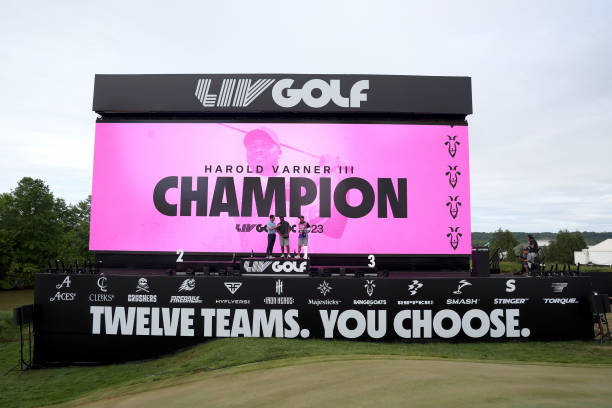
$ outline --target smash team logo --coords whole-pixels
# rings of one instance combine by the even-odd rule
[[[459,282],[457,290],[453,291],[453,294],[463,294],[462,289],[465,287],[473,285],[469,282],[463,279],[459,281]]]
[[[183,281],[178,290],[179,292],[184,291],[192,291],[194,288],[195,290],[195,283],[196,285],[195,279],[191,278]]]
[[[448,196],[449,200],[446,204],[449,208],[450,214],[454,220],[456,218],[458,214],[459,208],[462,204],[462,203],[458,201],[459,196]]]
[[[458,176],[461,175],[461,172],[457,170],[458,166],[458,165],[453,166],[449,165],[448,164],[449,170],[445,172],[445,175],[449,177],[449,184],[452,186],[453,190],[456,186],[458,182]]]
[[[242,285],[242,283],[240,282],[224,282],[225,287],[226,287],[231,294],[234,295]]]
[[[457,151],[457,146],[460,145],[460,142],[456,140],[457,136],[457,135],[452,136],[448,135],[447,134],[448,139],[444,144],[448,147],[448,151],[451,157],[454,158]]]
[[[333,289],[326,281],[323,281],[322,283],[317,286],[317,288],[321,293],[324,297],[325,296]]]
[[[369,88],[369,80],[360,80],[352,84],[348,97],[341,94],[341,82],[337,78],[327,81],[320,79],[312,79],[306,82],[301,87],[294,87],[294,79],[287,78],[278,80],[272,89],[272,99],[279,107],[290,108],[295,106],[302,102],[312,108],[321,108],[332,102],[338,107],[351,108],[359,108],[362,102],[367,101],[367,92]],[[217,93],[212,93],[212,80],[208,78],[201,78],[196,82],[195,96],[204,107],[247,107],[275,82],[275,79],[261,78],[256,80],[227,78],[222,81]]]
[[[450,232],[445,235],[450,238],[450,244],[454,251],[455,250],[456,250],[459,244],[459,239],[462,235],[462,233],[458,232],[458,231],[460,227],[449,227],[450,231]]]
[[[416,295],[417,291],[421,288],[423,287],[423,285],[420,281],[416,280],[413,280],[411,284],[408,287],[409,292],[410,290],[410,296],[412,296]]]

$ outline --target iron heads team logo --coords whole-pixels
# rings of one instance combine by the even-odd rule
[[[423,287],[423,285],[420,281],[416,280],[413,280],[411,284],[408,287],[409,292],[410,290],[410,296],[415,296],[419,289]]]
[[[326,281],[322,281],[324,282],[317,286],[317,288],[321,293],[324,297],[325,296],[333,289]]]
[[[462,233],[458,232],[458,231],[460,227],[449,227],[450,231],[450,232],[445,235],[449,238],[450,238],[450,244],[454,251],[455,250],[456,250],[459,244],[459,240],[462,235]]]
[[[366,282],[364,286],[366,289],[367,294],[371,297],[374,291],[375,286],[376,286],[373,281],[374,280],[366,280]]]
[[[101,292],[105,292],[106,293],[108,288],[107,285],[107,278],[104,276],[100,276],[97,281],[97,285],[99,288]]]
[[[225,286],[232,295],[235,294],[242,285],[242,283],[240,282],[224,282],[224,284]]]
[[[196,279],[190,278],[183,281],[178,290],[179,292],[184,291],[191,291],[196,288],[195,287],[196,283],[195,280]]]
[[[463,204],[458,200],[459,196],[449,196],[449,200],[446,204],[449,208],[450,214],[454,220],[455,219],[456,219],[459,209],[459,207]]]
[[[281,295],[283,292],[283,283],[280,279],[275,282],[275,291],[277,295]]]
[[[136,293],[140,292],[144,292],[149,293],[150,290],[147,279],[143,277],[142,277],[138,279],[138,281],[136,291]]]
[[[457,290],[453,291],[453,294],[463,294],[462,289],[468,286],[469,286],[473,285],[467,281],[462,279],[459,282]]]
[[[456,168],[460,167],[457,165],[453,166],[449,165],[449,170],[445,172],[445,175],[449,177],[449,184],[453,187],[451,188],[455,188],[458,182],[458,176],[462,173]]]
[[[457,136],[457,135],[452,136],[448,135],[447,134],[448,139],[444,144],[448,147],[448,151],[450,155],[450,156],[454,158],[457,151],[457,146],[460,145],[460,142],[456,140]]]

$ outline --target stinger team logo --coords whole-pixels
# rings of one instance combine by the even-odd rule
[[[194,288],[195,290],[195,283],[196,285],[195,279],[191,278],[190,278],[183,281],[178,290],[179,292],[184,291],[192,291]]]
[[[418,291],[419,289],[423,287],[423,285],[420,281],[416,280],[413,280],[411,284],[408,287],[408,288],[410,292],[410,296],[414,296]]]
[[[459,283],[458,287],[456,291],[453,291],[453,294],[463,294],[462,289],[465,287],[473,285],[467,281],[462,279],[462,280],[459,281]]]

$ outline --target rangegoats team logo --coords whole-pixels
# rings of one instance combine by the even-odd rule
[[[150,290],[147,279],[145,278],[139,278],[138,281],[136,291],[136,293],[140,292],[144,292],[149,293]]]
[[[450,232],[445,235],[449,238],[450,238],[450,244],[454,251],[455,250],[456,250],[459,244],[459,240],[462,235],[462,233],[458,232],[458,231],[460,227],[449,227],[450,231]]]
[[[457,135],[452,136],[448,135],[447,134],[448,140],[444,144],[448,147],[448,151],[451,157],[454,158],[457,151],[457,146],[460,145],[460,142],[456,140],[457,136]]]
[[[449,184],[453,187],[451,188],[455,188],[458,182],[458,178],[461,174],[461,172],[456,168],[460,167],[457,165],[453,166],[449,165],[448,164],[449,170],[445,172],[445,175],[449,177]]]
[[[183,281],[178,290],[179,292],[184,291],[191,291],[194,289],[196,284],[195,279],[191,278]]]
[[[463,288],[473,285],[467,281],[462,279],[459,282],[457,290],[453,291],[453,294],[460,294],[464,293],[462,292]]]
[[[446,204],[449,208],[450,215],[451,215],[453,219],[457,219],[456,218],[458,214],[459,208],[462,204],[459,201],[459,196],[448,196],[449,200]]]
[[[373,281],[374,280],[366,280],[366,282],[364,286],[366,289],[367,294],[371,297],[374,291],[375,286],[376,286]]]
[[[294,86],[295,80],[288,78],[278,80],[267,78],[261,78],[254,80],[243,78],[239,79],[233,78],[224,78],[218,87],[214,87],[211,78],[201,78],[196,82],[195,96],[204,107],[247,107],[253,102],[276,81],[272,89],[272,99],[279,107],[290,108],[302,103],[312,108],[320,108],[332,103],[339,107],[350,108],[359,108],[362,102],[367,101],[367,92],[369,88],[369,80],[360,80],[352,84],[347,96],[343,96],[341,90],[341,81],[337,79],[332,79],[328,81],[320,79],[311,79],[307,81],[300,87]]]
[[[411,284],[408,287],[409,293],[410,291],[410,296],[415,296],[419,289],[423,287],[423,285],[420,281],[416,280],[413,280]]]

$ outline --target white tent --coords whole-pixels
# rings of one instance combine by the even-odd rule
[[[608,239],[596,245],[590,247],[581,251],[574,252],[574,260],[576,264],[589,264],[589,263],[597,265],[612,265],[612,239]]]

